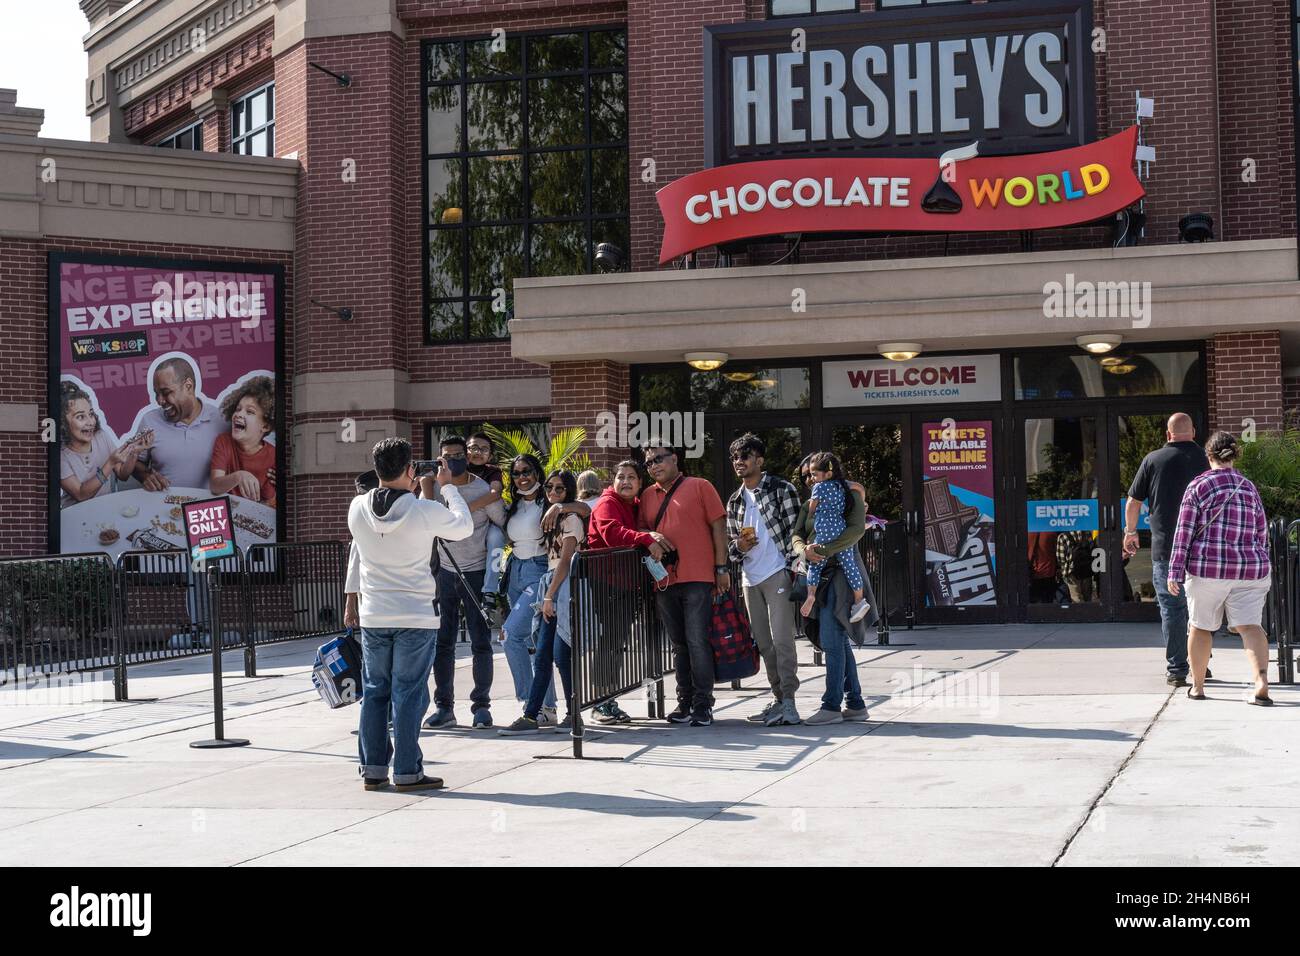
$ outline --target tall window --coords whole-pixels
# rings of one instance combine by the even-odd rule
[[[625,30],[593,30],[424,43],[425,79],[426,343],[504,339],[513,309],[513,280],[518,277],[581,274],[591,271],[596,247],[607,241],[629,254]]]
[[[174,133],[170,136],[154,145],[164,148],[171,148],[196,151],[201,151],[203,147],[203,124],[200,122],[187,127]]]
[[[831,13],[855,12],[858,8],[858,0],[769,0],[769,17]]]
[[[921,6],[932,6],[955,3],[969,3],[971,0],[879,0],[878,5],[882,8],[910,7]]]
[[[269,157],[275,155],[274,134],[275,121],[274,112],[274,84],[269,84],[238,99],[231,107],[231,136],[233,153]]]

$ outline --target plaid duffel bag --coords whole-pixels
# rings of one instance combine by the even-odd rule
[[[715,672],[715,684],[748,678],[758,673],[760,662],[760,654],[752,636],[748,619],[741,613],[730,590],[715,597],[709,636],[714,658]]]

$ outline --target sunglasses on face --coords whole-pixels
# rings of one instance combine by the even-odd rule
[[[807,483],[811,480],[811,476],[809,472],[805,472],[800,474],[801,481]]]
[[[665,453],[646,459],[646,464],[649,466],[657,465],[666,461],[673,455],[670,453]]]
[[[549,493],[563,493],[567,490],[563,484],[553,484],[555,483],[546,485],[546,491]]]
[[[531,476],[533,473],[532,469],[526,469],[520,470],[512,470],[512,475],[515,477],[524,477]]]

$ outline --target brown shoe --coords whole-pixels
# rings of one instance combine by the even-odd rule
[[[433,790],[442,789],[444,785],[443,779],[439,778],[422,775],[420,779],[411,783],[402,783],[394,784],[394,789],[403,792]]]

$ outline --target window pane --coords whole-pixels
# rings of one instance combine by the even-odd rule
[[[609,31],[590,34],[589,64],[591,69],[614,68],[623,68],[626,64],[626,44],[625,35],[620,31]]]
[[[522,155],[517,153],[469,159],[469,188],[470,218],[476,222],[523,218]]]
[[[264,131],[252,135],[250,138],[250,154],[257,156],[269,156],[267,133]]]
[[[845,12],[856,11],[857,7],[857,0],[816,0],[816,12],[820,13]]]
[[[626,142],[627,137],[626,112],[626,79],[623,73],[591,76],[591,142],[596,143]]]
[[[812,0],[771,0],[772,15],[776,16],[798,14],[805,14],[810,13]]]
[[[431,230],[429,242],[429,294],[431,299],[456,297],[462,293],[462,273],[463,253],[461,228]]]
[[[461,44],[457,41],[447,43],[433,44],[428,48],[427,57],[427,76],[429,82],[452,80],[459,80],[461,76]]]
[[[592,213],[621,213],[627,211],[628,195],[628,162],[626,150],[618,149],[592,150]]]
[[[546,218],[583,215],[585,203],[585,151],[534,153],[530,159],[531,216],[538,218]]]
[[[586,273],[586,229],[584,223],[533,224],[531,234],[531,276],[576,275]]]
[[[463,221],[461,182],[463,165],[463,160],[456,158],[429,161],[428,166],[429,220],[431,225],[454,225]]]
[[[467,63],[467,79],[507,75],[517,75],[521,73],[521,41],[519,37],[507,35],[503,41],[487,39],[466,42]]]
[[[1151,395],[1199,394],[1201,390],[1201,366],[1198,352],[1138,352],[1120,349],[1104,355],[1076,355],[1053,353],[1015,360],[1016,398],[1029,400],[1113,397]]]
[[[520,83],[512,82],[472,84],[468,87],[468,107],[467,116],[469,147],[471,151],[517,149],[520,144],[520,115],[522,107]]]
[[[268,119],[268,105],[266,92],[250,97],[248,104],[248,122],[251,130],[265,125]]]
[[[470,294],[478,296],[495,296],[497,289],[504,289],[511,294],[513,279],[524,276],[523,239],[524,231],[522,225],[472,228],[469,233],[470,255]]]
[[[244,132],[244,124],[245,104],[242,102],[236,102],[232,107],[232,137],[238,137]]]
[[[203,150],[203,127],[200,125],[195,127],[193,131],[192,148],[196,150]]]
[[[428,324],[429,328],[429,339],[437,341],[452,341],[465,338],[464,317],[464,305],[460,300],[452,302],[431,302],[429,306]]]
[[[691,407],[708,410],[749,410],[809,407],[810,385],[810,372],[807,367],[785,368],[767,368],[728,363],[723,369],[708,372],[690,371]]]
[[[461,137],[461,86],[441,86],[429,88],[427,110],[427,151],[431,154],[455,152],[462,148]]]
[[[470,338],[493,338],[502,339],[508,336],[508,321],[513,315],[511,299],[507,294],[505,311],[494,311],[494,301],[472,301],[469,305]]]
[[[562,34],[558,35],[528,38],[528,73],[547,73],[582,70],[583,66],[583,36],[579,34]]]
[[[580,145],[585,142],[583,81],[581,77],[529,80],[529,127],[530,145],[534,147]]]

